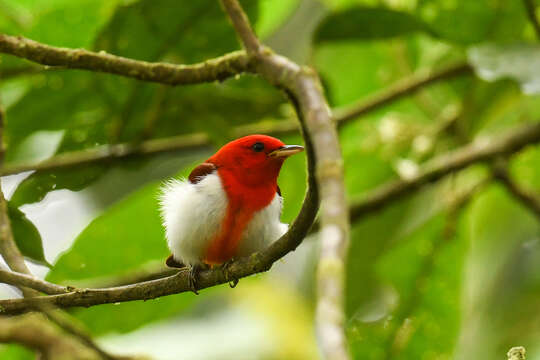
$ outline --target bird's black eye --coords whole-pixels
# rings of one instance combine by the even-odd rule
[[[261,142],[256,142],[252,147],[252,149],[256,152],[261,152],[264,148],[264,144]]]

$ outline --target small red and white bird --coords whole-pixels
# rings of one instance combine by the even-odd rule
[[[206,265],[217,265],[225,263],[234,258],[246,256],[263,249],[283,235],[289,226],[280,222],[282,198],[276,181],[283,163],[286,158],[303,150],[302,146],[286,145],[278,139],[263,135],[249,135],[230,142],[203,163],[194,168],[187,180],[171,180],[163,186],[160,201],[161,212],[168,245],[172,254],[167,260],[167,265],[174,267],[191,266],[191,286],[196,291],[195,279],[197,270]]]

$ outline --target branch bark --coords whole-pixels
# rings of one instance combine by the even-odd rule
[[[44,281],[37,278],[31,275],[0,269],[0,282],[18,287],[24,287],[36,290],[50,295],[55,294],[60,294],[70,292],[69,288]]]
[[[0,52],[23,58],[43,65],[58,66],[74,69],[78,69],[109,73],[146,81],[157,82],[170,85],[182,85],[216,81],[222,81],[239,73],[249,71],[250,67],[249,59],[244,51],[234,52],[215,59],[192,65],[176,65],[168,63],[151,63],[108,54],[103,51],[98,53],[80,49],[72,49],[49,46],[20,36],[16,37],[0,33]]]

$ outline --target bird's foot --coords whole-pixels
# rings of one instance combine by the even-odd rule
[[[199,294],[198,291],[197,278],[200,272],[204,268],[202,265],[198,264],[193,264],[195,265],[192,265],[189,272],[188,279],[189,286],[191,291],[197,295]]]
[[[223,270],[225,277],[226,280],[231,288],[235,288],[239,281],[239,279],[232,277],[231,276],[229,272],[229,266],[236,260],[234,259],[230,259],[222,264],[221,266]]]

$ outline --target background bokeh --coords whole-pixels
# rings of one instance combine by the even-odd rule
[[[0,94],[6,113],[6,166],[43,160],[56,154],[108,144],[142,141],[198,132],[207,133],[214,146],[152,156],[43,172],[19,174],[2,178],[18,245],[31,262],[34,273],[55,283],[89,286],[108,285],[129,276],[159,269],[168,254],[155,198],[161,183],[170,176],[186,176],[192,167],[233,137],[233,126],[266,123],[270,129],[281,119],[291,118],[292,110],[283,95],[254,75],[218,83],[181,87],[145,83],[112,75],[61,69],[47,69],[10,56],[0,55]],[[540,43],[521,0],[246,0],[242,2],[261,39],[274,50],[318,71],[333,109],[357,101],[414,74],[468,61],[476,69],[476,74],[446,79],[347,123],[340,130],[349,199],[357,197],[390,180],[409,176],[433,157],[479,138],[504,134],[509,128],[540,120]],[[347,268],[346,329],[354,359],[400,359],[443,360],[503,359],[510,346],[524,345],[530,359],[540,360],[540,219],[497,182],[489,180],[490,165],[476,165],[413,191],[410,195],[354,222]],[[199,296],[187,293],[152,300],[99,306],[71,311],[105,348],[115,353],[148,354],[157,359],[315,359],[319,358],[313,326],[315,274],[318,240],[315,234],[266,273],[241,280],[234,290],[225,285],[202,291]],[[216,0],[0,0],[0,32],[25,36],[51,45],[102,51],[142,60],[192,64],[239,48],[235,35]],[[285,199],[283,220],[290,223],[300,209],[305,187],[305,158],[301,155],[288,159],[278,181]],[[540,146],[527,147],[509,159],[510,175],[519,186],[540,194]],[[35,354],[17,345],[0,345],[0,359],[33,359]],[[18,296],[15,290],[4,285],[0,290],[3,299]],[[292,134],[280,137],[287,143],[301,143],[301,136]]]

